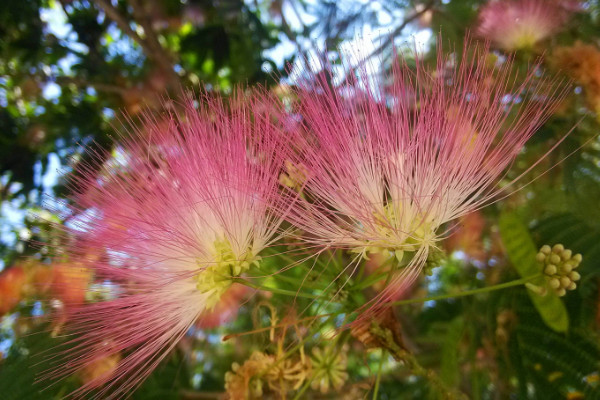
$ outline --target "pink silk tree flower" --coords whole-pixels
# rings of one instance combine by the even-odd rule
[[[199,104],[188,96],[181,108],[172,109],[165,118],[146,116],[135,133],[125,139],[99,177],[91,167],[75,185],[79,190],[73,199],[80,214],[71,231],[77,238],[77,246],[67,253],[75,259],[79,249],[92,248],[104,251],[105,255],[92,261],[81,256],[78,262],[94,272],[96,282],[110,282],[117,294],[111,299],[83,305],[72,312],[67,325],[67,333],[76,335],[67,344],[56,365],[44,378],[59,378],[82,371],[108,357],[116,363],[107,373],[95,376],[72,395],[106,399],[124,398],[138,386],[197,321],[217,308],[221,297],[238,277],[260,262],[260,252],[278,238],[280,219],[272,212],[271,203],[278,189],[279,164],[275,155],[281,146],[265,103],[265,95],[261,93],[247,99],[240,95],[225,105],[225,100],[204,95]]]
[[[536,44],[561,30],[573,9],[573,1],[549,0],[492,0],[482,7],[479,16],[479,23],[477,31],[480,36],[492,41],[497,46],[508,51],[531,48]]]
[[[415,68],[410,68],[403,60],[394,63],[389,73],[378,79],[359,69],[358,79],[340,87],[330,84],[336,81],[332,65],[325,65],[319,73],[307,72],[308,78],[295,87],[297,119],[296,136],[287,163],[302,171],[300,189],[289,188],[289,194],[301,189],[302,198],[290,197],[295,203],[287,218],[303,232],[302,239],[311,246],[346,249],[357,254],[355,266],[361,257],[368,258],[370,254],[383,255],[397,266],[389,284],[371,304],[382,304],[396,299],[419,275],[431,251],[447,233],[447,223],[475,211],[509,193],[515,181],[506,180],[506,171],[527,141],[552,113],[565,94],[565,85],[539,76],[539,68],[534,68],[520,81],[514,75],[510,58],[491,67],[488,46],[477,47],[466,41],[464,53],[445,56],[439,51],[436,69],[431,72],[417,56]],[[356,71],[345,67],[345,76],[352,76]],[[503,179],[504,188],[496,185]]]

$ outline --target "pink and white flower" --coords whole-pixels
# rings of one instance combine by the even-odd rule
[[[508,51],[531,48],[539,42],[551,36],[562,29],[574,7],[573,1],[549,0],[491,0],[480,11],[479,17],[478,34],[483,37],[490,40],[499,47]]]
[[[78,237],[78,246],[103,250],[107,256],[90,260],[78,260],[93,271],[97,280],[118,286],[118,296],[114,299],[85,305],[75,310],[69,318],[68,333],[77,335],[69,341],[60,363],[46,376],[56,378],[71,374],[114,354],[119,361],[110,372],[90,379],[73,395],[88,395],[104,399],[121,398],[138,386],[197,321],[214,309],[235,278],[243,274],[260,261],[259,253],[277,238],[280,219],[271,212],[272,200],[278,189],[279,164],[275,155],[280,147],[267,107],[263,107],[263,95],[248,99],[236,98],[229,110],[222,99],[214,99],[205,94],[200,105],[187,97],[181,114],[173,111],[162,122],[147,116],[136,133],[127,138],[110,165],[99,178],[91,171],[74,186],[82,188],[73,200],[82,214],[73,230]],[[75,258],[76,248],[69,253]]]
[[[290,163],[301,166],[304,178],[302,199],[293,198],[295,205],[288,218],[305,233],[303,240],[314,246],[348,249],[364,257],[374,254],[396,259],[397,271],[387,287],[373,302],[379,304],[393,301],[419,274],[431,250],[446,233],[445,224],[480,208],[506,194],[514,182],[505,179],[504,190],[497,185],[527,141],[549,116],[564,93],[550,80],[538,77],[535,69],[519,84],[512,75],[510,60],[493,67],[489,66],[488,47],[477,48],[466,43],[464,55],[443,56],[440,50],[435,71],[430,71],[418,57],[415,70],[400,60],[382,80],[390,83],[389,92],[383,92],[379,83],[364,70],[352,86],[332,87],[332,67],[328,65],[311,80],[301,82],[295,90],[298,114],[301,118]],[[455,57],[463,61],[458,65],[453,61]]]

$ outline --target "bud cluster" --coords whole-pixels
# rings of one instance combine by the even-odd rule
[[[315,390],[319,390],[322,394],[326,394],[332,389],[339,391],[348,379],[348,373],[346,372],[347,364],[347,358],[345,353],[346,349],[336,352],[330,349],[324,350],[317,347],[313,348],[311,360],[313,369],[311,387]]]
[[[548,287],[555,291],[558,296],[564,296],[567,290],[573,290],[577,287],[576,283],[581,277],[579,273],[574,270],[581,264],[582,258],[581,254],[577,254],[573,255],[571,250],[567,249],[561,244],[555,244],[552,248],[548,245],[543,245],[536,256],[536,260],[543,265],[543,273],[548,279]]]
[[[279,394],[278,398],[285,398],[286,393],[293,390],[298,390],[310,375],[311,371],[311,363],[304,358],[302,352],[299,359],[284,359],[279,355],[269,355],[262,352],[256,351],[241,365],[235,362],[231,365],[233,369],[225,374],[225,388],[230,400],[256,400],[266,398],[267,392]]]

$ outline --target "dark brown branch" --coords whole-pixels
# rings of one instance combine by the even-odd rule
[[[116,8],[112,6],[109,0],[94,0],[95,3],[104,11],[108,18],[115,22],[121,31],[122,31],[142,47],[147,56],[153,53],[151,48],[141,36],[131,28],[126,18],[122,16]]]
[[[152,21],[144,11],[142,4],[137,0],[129,0],[129,4],[131,5],[133,12],[133,16],[143,29],[146,37],[146,41],[149,47],[152,49],[153,57],[157,63],[167,74],[172,86],[175,84],[179,83],[179,78],[173,69],[173,62],[172,57],[161,44],[152,26]]]
[[[147,58],[155,62],[159,68],[168,74],[169,82],[171,87],[179,86],[179,78],[173,68],[173,63],[170,57],[160,43],[156,35],[151,26],[151,22],[143,12],[139,3],[135,0],[130,0],[130,4],[133,10],[134,16],[138,21],[135,21],[144,29],[145,38],[143,38],[130,26],[129,22],[110,2],[110,0],[94,0],[98,7],[104,11],[108,18],[115,22],[121,31],[127,35],[141,47]]]
[[[78,87],[91,87],[99,91],[110,93],[115,93],[121,95],[127,92],[127,88],[120,86],[112,84],[101,82],[91,82],[83,79],[72,77],[65,76],[57,77],[56,83],[60,85],[74,84]]]
[[[185,390],[180,393],[182,399],[189,400],[215,400],[224,398],[225,393],[219,392],[207,392],[193,391]]]

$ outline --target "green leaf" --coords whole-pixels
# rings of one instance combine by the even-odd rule
[[[48,380],[36,381],[42,373],[49,371],[54,365],[49,357],[49,350],[63,343],[62,338],[52,338],[47,331],[47,326],[43,325],[23,336],[13,343],[6,356],[0,364],[0,400],[45,400],[58,399],[78,388],[78,381],[73,378],[57,381]]]
[[[600,386],[596,385],[591,378],[595,377],[597,373],[600,354],[596,335],[587,329],[578,329],[572,325],[567,335],[555,332],[547,328],[539,317],[537,311],[530,302],[525,300],[525,294],[520,292],[513,299],[516,306],[514,310],[517,314],[520,323],[516,325],[511,338],[511,346],[516,354],[512,354],[511,359],[513,366],[521,365],[521,371],[516,371],[519,378],[526,386],[529,396],[522,395],[517,398],[556,399],[565,399],[568,392],[581,392],[584,399],[600,399]]]
[[[593,280],[600,274],[600,264],[598,261],[600,254],[600,230],[589,224],[590,220],[584,220],[573,214],[566,213],[564,214],[550,215],[546,218],[538,222],[532,229],[533,236],[538,243],[546,243],[551,244],[560,243],[575,253],[581,253],[584,257],[578,271],[582,274],[582,281]]]
[[[518,216],[510,213],[504,213],[500,218],[499,224],[501,236],[509,259],[521,277],[528,277],[540,272],[540,268],[535,259],[537,250],[527,228],[523,223]],[[528,289],[529,295],[538,312],[546,325],[555,331],[560,332],[567,332],[569,325],[569,320],[567,311],[562,301],[553,291],[549,290],[545,296],[541,296]],[[532,283],[538,286],[545,286],[545,278],[541,276]]]
[[[457,387],[460,381],[459,345],[463,336],[465,325],[464,320],[461,316],[454,319],[449,325],[443,343],[441,350],[441,360],[440,377],[442,381],[451,387]]]

